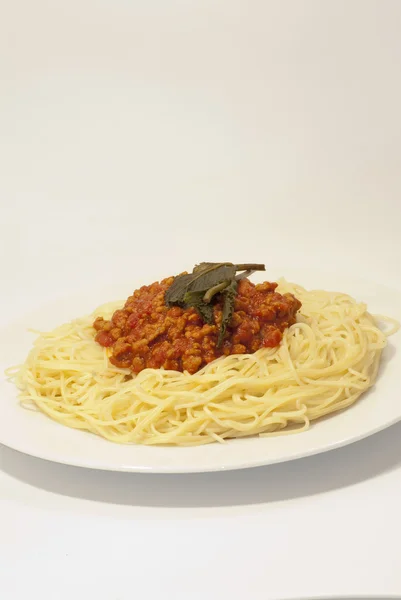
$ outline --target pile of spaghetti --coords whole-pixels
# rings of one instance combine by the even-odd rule
[[[281,280],[278,289],[281,294],[291,293],[303,303],[294,324],[284,331],[280,345],[274,348],[263,348],[252,354],[222,356],[192,375],[171,370],[146,368],[133,377],[128,369],[114,366],[109,361],[109,350],[94,342],[94,318],[101,316],[107,320],[122,303],[111,303],[101,307],[93,314],[64,325],[48,333],[40,334],[25,363],[13,371],[12,375],[20,390],[20,399],[24,406],[34,405],[53,419],[67,426],[93,432],[114,442],[152,444],[195,445],[250,435],[267,435],[305,430],[312,420],[349,406],[374,383],[382,350],[386,344],[386,336],[378,327],[363,303],[357,303],[348,295],[323,291],[307,291],[301,287]]]

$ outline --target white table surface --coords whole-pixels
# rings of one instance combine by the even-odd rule
[[[104,281],[148,281],[147,274],[167,275],[201,260],[265,261],[269,265],[322,268],[338,273],[345,272],[400,288],[401,146],[401,1],[179,0],[72,0],[3,2],[0,29],[0,251],[1,270],[0,326],[49,300]],[[400,424],[352,446],[304,460],[249,471],[181,476],[134,475],[91,471],[41,461],[0,446],[0,599],[66,600],[199,599],[261,600],[348,596],[401,597],[401,428]]]

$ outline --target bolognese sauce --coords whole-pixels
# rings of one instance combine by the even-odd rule
[[[111,320],[105,320],[101,317],[96,319],[93,325],[97,332],[95,339],[101,346],[111,348],[110,363],[121,368],[128,368],[135,374],[146,368],[161,368],[194,374],[204,366],[221,356],[237,354],[253,353],[264,347],[276,347],[281,342],[284,330],[295,322],[297,312],[301,305],[300,301],[291,294],[282,295],[276,292],[277,283],[266,282],[255,285],[247,279],[239,280],[234,305],[234,310],[222,342],[218,345],[218,333],[222,318],[223,303],[219,297],[214,305],[214,324],[209,324],[204,322],[195,308],[168,307],[165,303],[165,293],[175,279],[171,277],[136,290],[127,300],[123,308],[114,312]]]

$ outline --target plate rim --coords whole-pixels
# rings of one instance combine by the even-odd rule
[[[57,458],[51,458],[39,452],[33,452],[30,450],[25,450],[22,445],[7,443],[0,440],[0,444],[12,450],[39,460],[43,460],[47,462],[69,466],[77,468],[113,472],[151,474],[158,475],[163,474],[176,475],[226,472],[240,470],[267,467],[273,465],[295,461],[333,451],[348,446],[352,445],[392,427],[401,421],[401,414],[392,420],[377,427],[377,429],[369,431],[353,438],[331,443],[324,448],[316,448],[309,451],[301,452],[293,456],[279,457],[271,459],[267,458],[248,462],[214,466],[193,466],[190,468],[184,466],[180,467],[174,466],[161,466],[151,467],[140,465],[124,465],[114,466],[101,463],[92,464],[69,459]],[[185,446],[180,449],[185,450]]]

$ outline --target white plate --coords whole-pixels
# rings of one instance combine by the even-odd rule
[[[355,404],[346,410],[314,423],[308,431],[288,436],[265,438],[247,438],[230,441],[224,445],[216,444],[190,448],[156,447],[113,444],[92,434],[64,427],[41,413],[25,410],[19,406],[15,387],[4,379],[0,383],[0,442],[24,453],[52,461],[90,468],[121,471],[165,473],[204,472],[252,467],[292,460],[337,448],[371,435],[401,420],[401,332],[390,338],[388,347],[384,350],[377,384]],[[122,285],[89,291],[85,294],[55,302],[11,325],[1,332],[0,366],[2,370],[11,365],[22,362],[32,342],[32,335],[26,332],[27,328],[47,329],[88,312],[103,302],[128,296],[136,286]],[[346,292],[367,303],[371,312],[384,314],[401,319],[401,294],[395,290],[362,281],[321,273],[287,270],[272,274],[278,277],[282,274],[288,279],[310,288],[323,288]]]

